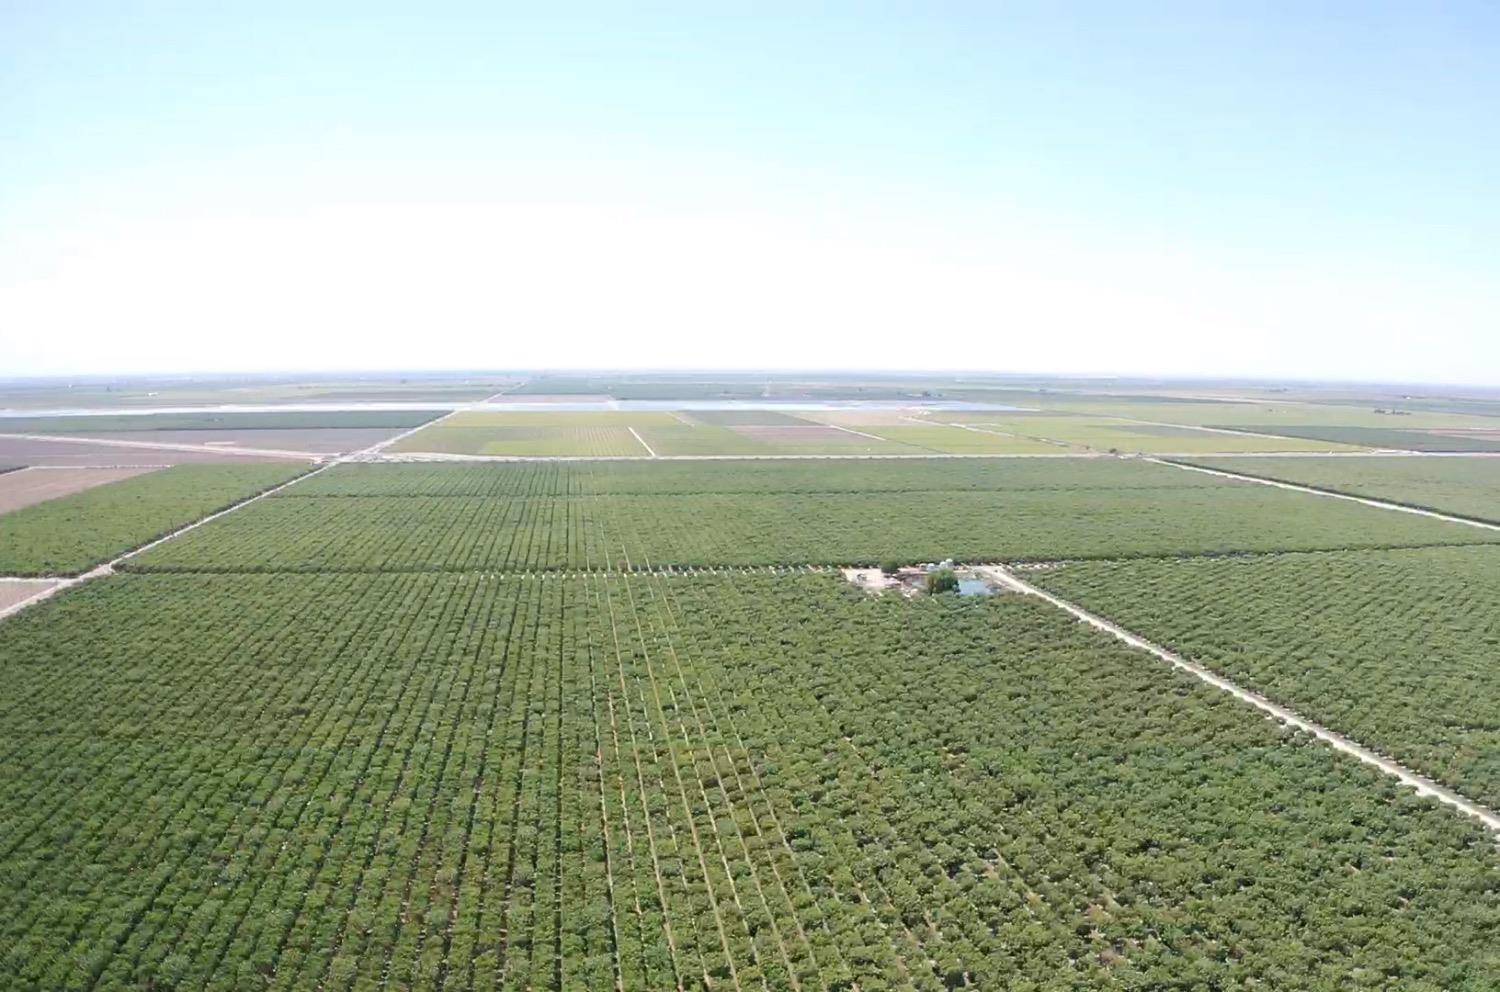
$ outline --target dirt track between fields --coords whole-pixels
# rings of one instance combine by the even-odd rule
[[[43,579],[0,578],[0,617],[5,616],[30,600],[47,592],[59,584],[61,580]]]

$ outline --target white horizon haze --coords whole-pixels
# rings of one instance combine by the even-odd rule
[[[1186,6],[1167,17],[1109,7],[922,10],[772,7],[753,17],[587,5],[551,15],[460,3],[427,13],[355,7],[194,10],[153,4],[128,12],[66,4],[0,12],[0,376],[451,368],[959,368],[1013,373],[1500,384],[1500,136],[1500,19],[1479,4],[1437,10],[1337,4],[1318,15],[1276,3],[1255,17]]]

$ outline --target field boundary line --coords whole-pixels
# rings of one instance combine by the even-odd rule
[[[1180,469],[1320,496],[1350,501],[1377,508],[1413,514],[1453,523],[1494,531],[1500,531],[1500,525],[1399,503],[1360,496],[1258,476],[1205,467],[1163,458],[1147,458],[1143,460]]]
[[[829,423],[825,425],[841,431],[865,438],[890,443],[894,443],[889,439],[873,434],[852,429],[842,425]]]
[[[628,431],[635,439],[648,453],[651,458],[657,458],[658,456],[654,449],[644,440],[634,427],[627,427]]]
[[[1478,820],[1493,833],[1500,834],[1500,814],[1337,732],[1324,727],[1261,695],[1245,688],[1205,666],[1192,661],[1075,604],[1022,579],[1002,565],[990,565],[977,568],[1013,591],[1039,598],[1134,648],[1142,650],[1272,716],[1282,723],[1311,734],[1337,750],[1396,778],[1423,796],[1445,803]]]

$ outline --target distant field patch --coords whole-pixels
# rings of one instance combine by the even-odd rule
[[[1335,442],[1364,447],[1439,452],[1500,452],[1500,439],[1485,431],[1389,428],[1349,426],[1297,425],[1243,425],[1242,430],[1272,433],[1287,436]]]
[[[445,424],[425,429],[399,442],[389,450],[400,452],[427,452],[495,456],[532,457],[605,457],[646,455],[646,450],[625,426],[533,427],[451,427]]]
[[[1066,452],[1068,448],[1031,439],[941,424],[921,425],[907,422],[899,426],[879,426],[872,431],[891,440],[943,453],[960,454],[1056,454]]]
[[[437,425],[437,429],[503,427],[617,427],[668,426],[682,423],[672,413],[663,411],[485,411],[461,411]]]
[[[809,425],[813,422],[805,418],[774,410],[699,410],[685,412],[684,416],[699,423],[728,426],[740,426]]]
[[[709,424],[694,425],[678,423],[668,426],[650,426],[638,428],[637,432],[658,455],[752,455],[773,453],[767,446],[737,433],[728,427]]]
[[[255,430],[300,430],[310,428],[412,428],[443,415],[443,410],[389,411],[331,411],[205,412],[159,414],[99,414],[68,416],[0,417],[0,433],[70,434],[74,433]]]
[[[233,448],[219,449],[205,446],[194,449],[176,448],[126,447],[96,443],[80,444],[74,435],[65,440],[55,439],[40,440],[0,437],[0,462],[33,466],[114,467],[128,466],[145,467],[161,467],[169,465],[205,463],[220,464],[247,463],[266,464],[296,460],[289,458],[280,459],[236,453]]]
[[[804,414],[803,418],[812,422],[860,428],[867,426],[900,425],[909,423],[909,418],[918,414],[900,409],[851,409],[849,410],[833,410],[811,411]]]
[[[236,449],[318,453],[327,454],[362,450],[398,433],[398,428],[285,428],[280,429],[173,430],[151,431],[93,432],[68,436],[147,443],[199,445],[222,448],[230,453]]]
[[[731,428],[736,434],[769,443],[798,445],[803,444],[841,443],[845,444],[871,440],[854,433],[831,426],[806,424],[802,425],[775,425],[755,426],[745,425]]]
[[[1354,450],[1348,445],[1307,439],[1258,437],[1248,434],[1207,431],[1172,425],[1137,424],[1125,421],[1068,414],[1037,414],[1005,415],[961,413],[943,419],[1086,448],[1103,452],[1113,451],[1150,454],[1201,452]]]
[[[884,454],[921,453],[921,449],[886,439],[871,432],[859,432],[857,428],[842,428],[835,426],[810,424],[805,426],[742,426],[729,428],[736,433],[766,445],[774,452],[793,454]]]
[[[156,469],[141,467],[122,467],[118,468],[34,468],[0,474],[0,514],[154,471]]]
[[[1051,459],[914,459],[894,460],[774,460],[579,462],[376,464],[353,463],[336,466],[291,488],[276,498],[397,496],[402,497],[474,497],[721,493],[867,493],[896,492],[1125,489],[1223,489],[1226,484],[1219,478],[1144,461],[1103,458]]]

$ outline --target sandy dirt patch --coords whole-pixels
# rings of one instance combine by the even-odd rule
[[[10,608],[59,585],[61,580],[0,579],[0,612]]]
[[[362,450],[401,432],[401,428],[290,428],[279,429],[172,430],[117,432],[90,432],[69,436],[88,437],[106,440],[119,440],[174,444],[196,444],[212,447],[302,451],[324,454],[332,454]]]
[[[169,448],[129,447],[101,444],[93,445],[83,441],[55,441],[0,437],[0,465],[63,466],[136,466],[159,467],[180,464],[213,463],[217,464],[277,461],[297,461],[303,459],[255,457],[231,448],[215,449],[206,446],[196,451]]]
[[[31,468],[0,474],[0,513],[5,513],[45,501],[157,470],[149,467],[121,467],[117,468]]]

